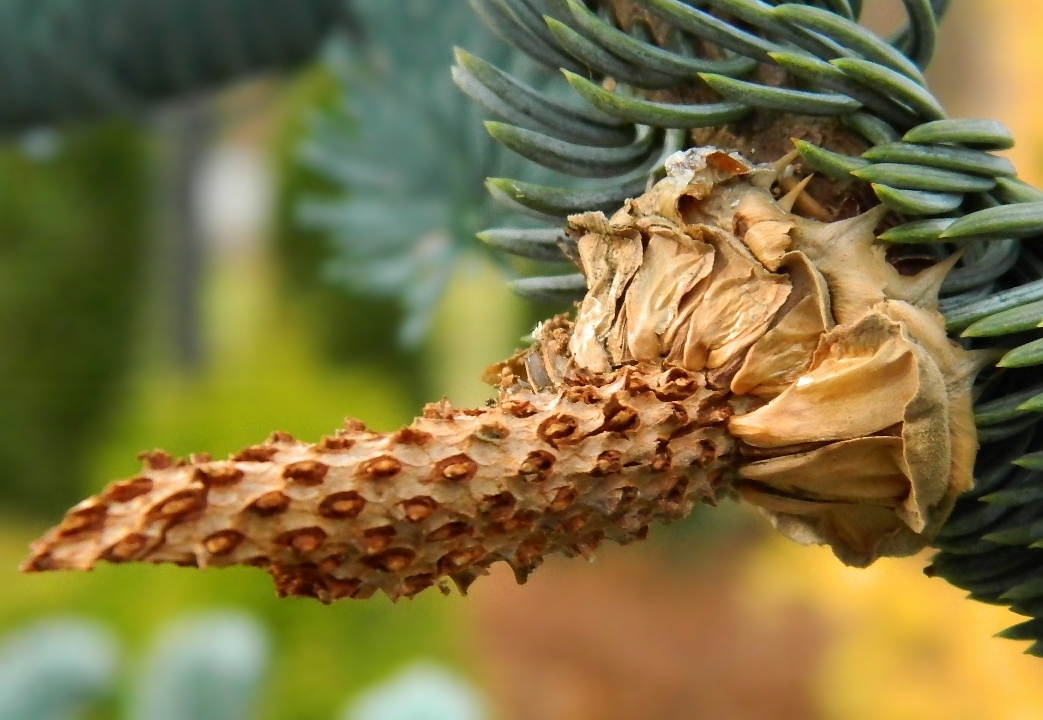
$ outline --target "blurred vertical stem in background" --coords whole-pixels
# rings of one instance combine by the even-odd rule
[[[205,239],[195,193],[201,167],[209,150],[215,123],[212,103],[206,99],[195,99],[167,108],[158,118],[157,127],[162,146],[157,201],[161,233],[167,243],[161,270],[169,299],[165,319],[171,330],[173,355],[178,365],[188,371],[199,370],[205,359],[201,325],[200,295],[202,290],[202,275],[205,262]]]
[[[54,136],[37,135],[35,154],[17,146],[0,147],[0,434],[0,505],[5,513],[23,512],[48,517],[82,493],[85,458],[102,432],[109,410],[114,406],[128,369],[145,252],[149,179],[146,141],[141,130],[120,121]]]

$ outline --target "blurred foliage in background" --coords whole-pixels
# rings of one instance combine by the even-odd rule
[[[850,572],[822,552],[748,535],[749,515],[709,509],[638,548],[606,548],[597,565],[553,564],[520,589],[506,575],[489,578],[466,600],[428,596],[394,606],[382,599],[328,606],[273,597],[268,578],[250,569],[200,572],[171,567],[104,567],[89,575],[22,578],[14,572],[28,542],[70,502],[110,480],[137,472],[136,453],[159,444],[178,455],[204,450],[218,456],[261,440],[274,428],[314,440],[351,415],[387,430],[409,421],[421,402],[450,391],[441,365],[472,387],[473,340],[490,359],[507,356],[518,337],[551,310],[537,307],[522,320],[496,277],[483,285],[459,274],[460,260],[489,262],[469,233],[499,221],[481,183],[485,175],[514,175],[512,155],[492,148],[472,104],[450,84],[448,68],[454,43],[502,65],[503,48],[479,31],[465,2],[365,0],[358,11],[372,28],[353,56],[342,46],[327,66],[278,87],[276,101],[252,109],[266,127],[248,138],[225,106],[215,106],[225,129],[217,144],[235,143],[270,159],[278,186],[270,243],[208,252],[201,299],[209,352],[198,372],[186,374],[165,355],[162,291],[148,265],[155,162],[150,131],[118,123],[35,137],[30,153],[14,142],[0,149],[0,568],[0,638],[12,633],[7,665],[0,658],[0,694],[24,688],[53,641],[72,675],[80,672],[82,696],[96,699],[92,718],[124,718],[150,687],[126,659],[156,658],[156,638],[166,633],[194,635],[183,617],[227,607],[252,619],[271,651],[250,717],[262,720],[330,720],[350,697],[342,720],[415,720],[411,715],[358,715],[360,706],[384,710],[387,696],[415,697],[396,675],[422,657],[476,677],[506,719],[516,717],[526,699],[552,710],[525,719],[641,717],[625,703],[636,696],[691,717],[713,711],[707,697],[715,687],[732,688],[724,718],[779,717],[780,696],[750,693],[751,686],[797,695],[822,718],[1029,718],[1042,702],[1043,668],[1018,656],[1018,646],[986,637],[1011,622],[1006,611],[964,601],[952,587],[921,577],[922,558]],[[334,271],[349,258],[375,270],[397,257],[424,279],[422,295],[403,299]],[[0,0],[0,70],[15,46],[2,12],[44,13],[75,4],[41,0]],[[400,349],[400,328],[423,328],[440,289],[452,277],[450,299],[441,303],[428,341],[415,351]],[[999,41],[1024,87],[1039,72],[1039,43],[1023,36],[1021,56]],[[1027,1],[1011,0],[1018,8],[1002,15],[1009,32],[1032,33]],[[432,255],[410,255],[412,243],[433,230],[440,236]],[[770,685],[797,664],[808,688]],[[41,626],[40,619],[72,613],[90,623]],[[169,662],[141,662],[142,672],[177,677]],[[800,665],[792,659],[800,642],[812,646]],[[365,243],[380,240],[380,252],[356,255]],[[312,207],[307,228],[296,222],[305,203]],[[789,623],[794,605],[812,620]],[[151,8],[160,0],[137,0],[134,9]],[[989,33],[989,24],[972,23],[974,34]],[[431,673],[410,671],[422,687]],[[211,0],[192,9],[225,7]]]
[[[435,312],[463,256],[484,252],[475,237],[479,231],[498,225],[513,214],[489,195],[484,184],[487,176],[511,175],[533,178],[547,173],[494,142],[481,126],[484,110],[459,92],[446,68],[454,45],[468,48],[539,87],[549,87],[557,75],[536,66],[497,38],[466,2],[433,3],[428,0],[358,0],[352,5],[364,30],[365,42],[334,41],[327,56],[338,89],[310,119],[300,151],[301,161],[326,183],[328,193],[301,194],[297,209],[300,224],[327,237],[329,256],[320,274],[353,295],[380,300],[396,299],[403,312],[397,337],[405,347],[416,347],[429,332]],[[510,274],[510,266],[497,254],[501,267]]]
[[[258,716],[262,685],[270,671],[272,655],[268,633],[255,619],[242,613],[212,612],[177,619],[163,626],[140,662],[121,663],[120,643],[103,625],[73,618],[56,618],[36,623],[0,639],[0,720],[69,720],[106,708],[112,715],[129,720],[249,720]],[[344,720],[482,720],[486,716],[476,691],[436,664],[418,663],[348,702],[340,717]],[[119,693],[116,680],[121,664],[127,681]]]
[[[311,119],[319,112],[330,112],[341,98],[341,89],[329,68],[319,67],[307,72],[295,86],[289,105],[295,108],[278,141],[276,180],[279,186],[275,233],[275,246],[286,296],[299,307],[300,314],[327,359],[336,364],[370,363],[383,366],[402,378],[409,397],[418,404],[426,397],[426,377],[422,369],[422,353],[417,347],[405,348],[397,340],[398,329],[403,321],[404,309],[392,298],[375,298],[325,280],[323,270],[331,256],[331,242],[326,233],[316,228],[303,227],[298,218],[298,210],[303,198],[337,197],[341,189],[326,176],[299,161],[298,155]]]
[[[120,121],[50,137],[39,135],[33,145],[0,146],[0,437],[0,505],[7,514],[23,513],[51,519],[81,496],[88,460],[118,402],[130,363],[147,244],[149,167],[147,141],[143,131]]]
[[[233,80],[277,68],[291,68],[308,61],[333,27],[350,24],[346,0],[294,0],[290,2],[259,2],[251,0],[96,0],[92,2],[61,0],[0,0],[0,129],[11,130],[75,119],[150,111],[155,103],[213,88]]]

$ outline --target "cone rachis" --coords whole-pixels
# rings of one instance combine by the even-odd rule
[[[703,147],[673,156],[665,179],[612,216],[589,212],[569,219],[590,291],[573,320],[560,316],[537,327],[534,345],[487,373],[501,395],[486,408],[458,411],[445,402],[429,406],[411,426],[390,434],[373,433],[354,421],[314,446],[280,434],[221,463],[201,455],[179,462],[160,452],[146,454],[143,473],[79,504],[33,548],[24,570],[90,569],[98,562],[166,562],[195,567],[247,564],[268,568],[281,594],[333,599],[370,596],[379,589],[395,599],[452,580],[463,590],[497,560],[509,562],[521,580],[551,552],[590,556],[604,539],[624,543],[644,537],[651,522],[679,520],[697,503],[736,493],[763,510],[781,531],[801,542],[828,543],[847,564],[865,565],[882,555],[903,555],[923,548],[943,522],[958,494],[969,487],[976,445],[969,387],[982,360],[948,340],[936,309],[937,289],[951,262],[906,277],[888,263],[873,233],[881,212],[828,224],[791,213],[802,188],[777,199],[771,189],[792,172],[788,161],[754,167],[737,154]]]

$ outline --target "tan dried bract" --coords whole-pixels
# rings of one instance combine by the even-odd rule
[[[72,509],[64,522],[35,544],[25,570],[88,569],[100,561],[170,562],[203,567],[242,564],[268,568],[280,593],[320,598],[408,597],[451,579],[463,592],[495,562],[507,562],[521,581],[551,553],[590,557],[604,540],[626,543],[646,537],[650,523],[677,520],[697,503],[737,494],[761,509],[782,532],[801,542],[826,543],[847,563],[864,566],[880,556],[916,552],[937,532],[959,493],[969,487],[976,445],[969,386],[982,361],[946,338],[936,294],[952,260],[907,278],[890,266],[873,233],[883,210],[833,224],[795,214],[803,185],[788,174],[789,157],[772,166],[752,166],[739,156],[704,147],[671,158],[666,179],[610,216],[589,212],[569,219],[589,291],[572,320],[561,315],[536,327],[533,345],[485,374],[501,395],[484,409],[458,410],[446,401],[430,405],[408,428],[381,435],[354,421],[313,446],[281,433],[220,463],[202,455],[181,462],[159,451],[145,454],[143,472]],[[778,201],[772,191],[780,185],[793,190]]]
[[[958,494],[969,488],[976,445],[969,386],[985,358],[966,352],[946,337],[936,294],[955,257],[909,278],[890,265],[873,232],[885,211],[880,207],[852,220],[828,223],[789,213],[802,187],[780,202],[770,191],[787,164],[755,167],[708,147],[674,156],[669,176],[647,195],[629,202],[611,218],[592,213],[571,218],[591,288],[577,318],[571,346],[576,363],[595,372],[632,362],[660,359],[692,371],[702,371],[710,385],[730,389],[736,413],[727,430],[761,459],[748,463],[737,457],[733,485],[744,498],[762,508],[781,531],[802,542],[827,543],[848,564],[865,565],[882,555],[909,554],[925,546],[947,516]]]

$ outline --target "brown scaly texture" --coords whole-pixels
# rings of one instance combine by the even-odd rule
[[[445,404],[431,406],[412,425],[393,434],[371,433],[355,423],[312,446],[281,434],[222,463],[199,457],[180,463],[161,453],[148,454],[140,477],[116,484],[75,508],[34,550],[25,570],[90,569],[100,560],[166,562],[195,567],[248,564],[268,568],[281,595],[311,596],[327,602],[346,597],[365,598],[382,589],[389,597],[411,596],[448,578],[464,590],[494,562],[508,561],[522,580],[550,552],[590,556],[604,539],[625,543],[645,537],[650,522],[683,518],[696,501],[712,499],[735,450],[723,426],[732,413],[723,393],[710,390],[698,373],[630,368],[564,384],[554,392],[510,392],[492,407],[461,412]]]
[[[495,561],[507,561],[522,580],[550,552],[590,556],[604,539],[624,543],[644,537],[651,522],[680,519],[699,501],[715,502],[722,494],[738,495],[760,508],[782,532],[801,542],[827,544],[846,563],[865,566],[880,556],[908,554],[924,547],[969,485],[976,446],[970,396],[971,378],[983,361],[948,340],[937,307],[937,289],[954,260],[906,277],[889,264],[874,235],[882,210],[830,224],[793,213],[802,206],[816,208],[786,160],[756,167],[737,154],[702,147],[672,157],[666,178],[611,217],[590,212],[569,219],[589,291],[572,321],[560,316],[536,328],[533,346],[490,370],[485,380],[500,386],[500,397],[484,409],[459,411],[442,402],[396,434],[371,433],[355,422],[313,446],[280,434],[221,463],[200,456],[183,463],[158,452],[146,455],[144,473],[78,505],[33,548],[25,570],[89,569],[99,562],[168,562],[200,567],[248,564],[268,568],[281,594],[331,599],[371,596],[377,589],[396,599],[452,579],[463,591]]]

